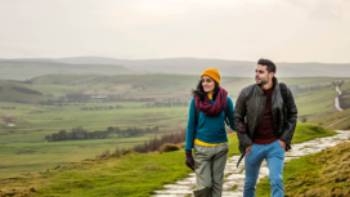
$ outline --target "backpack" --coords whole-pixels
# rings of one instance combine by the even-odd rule
[[[288,95],[287,97],[288,92],[286,84],[282,83],[279,83],[280,87],[280,91],[282,96],[283,102],[284,104],[287,103],[288,97],[287,99]]]

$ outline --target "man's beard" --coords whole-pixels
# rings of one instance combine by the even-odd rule
[[[256,84],[260,86],[262,86],[268,83],[268,80],[261,79],[257,81]]]

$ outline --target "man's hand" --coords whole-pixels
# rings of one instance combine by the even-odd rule
[[[251,152],[252,146],[251,144],[250,146],[246,147],[245,154],[247,155]]]
[[[283,140],[279,140],[279,143],[281,147],[285,150],[286,150],[286,144]]]

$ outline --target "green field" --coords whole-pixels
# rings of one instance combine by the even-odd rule
[[[319,125],[327,128],[334,129],[349,130],[350,128],[350,109],[346,109],[346,110],[339,112],[334,112],[319,114],[318,116],[314,116],[310,118],[310,121],[315,123]]]
[[[122,148],[130,148],[137,144],[140,144],[153,137],[172,132],[182,129],[185,118],[185,107],[164,108],[144,108],[141,104],[125,103],[121,104],[117,104],[125,107],[113,110],[85,111],[80,110],[81,106],[79,105],[66,106],[62,107],[31,106],[20,104],[9,104],[16,106],[16,110],[11,111],[11,115],[16,116],[17,120],[16,128],[4,128],[0,133],[0,156],[2,161],[0,165],[0,178],[16,176],[23,172],[28,172],[40,170],[59,164],[66,162],[76,162],[88,158],[93,158],[97,155],[107,150],[114,151],[117,147]],[[117,126],[121,128],[127,128],[135,125],[142,127],[151,127],[155,125],[160,127],[160,133],[152,133],[148,135],[125,138],[114,138],[94,140],[67,141],[61,142],[48,142],[43,138],[47,135],[56,132],[60,129],[68,129],[81,126],[92,131],[101,129],[105,129],[110,126]],[[8,111],[2,111],[2,114],[10,114]],[[108,105],[117,105],[115,103]]]
[[[77,162],[90,158],[94,158],[98,155],[108,150],[112,152],[117,148],[130,148],[157,136],[184,129],[186,125],[187,103],[190,98],[190,93],[197,83],[198,78],[194,76],[182,75],[128,75],[112,76],[90,75],[45,75],[26,81],[0,81],[0,161],[0,179],[26,176],[27,173],[33,173],[72,162]],[[332,86],[318,86],[318,84],[330,83],[338,78],[314,77],[316,78],[294,78],[280,79],[293,88],[299,88],[300,92],[296,91],[295,95],[300,115],[313,122],[320,124],[327,122],[320,119],[320,117],[327,118],[326,114],[333,114],[334,119],[341,117],[348,117],[345,113],[338,115],[333,106],[335,91]],[[124,138],[114,137],[106,139],[53,142],[46,142],[45,136],[56,132],[62,129],[69,129],[80,126],[90,131],[103,130],[110,126],[116,126],[121,128],[136,127],[145,128],[159,126],[159,133],[151,133],[147,135]],[[243,78],[223,77],[223,85],[235,100],[241,88],[253,82],[252,79]],[[74,97],[69,98],[69,94],[94,95],[107,95],[107,100],[90,99],[86,100]],[[313,135],[306,128],[304,137],[299,137],[295,139],[305,140],[320,136],[319,132]],[[15,126],[10,126],[6,123],[5,118],[13,119]],[[350,84],[347,78],[344,85],[344,89],[350,89]],[[313,89],[305,89],[304,85],[313,85]],[[85,110],[90,107],[94,110]],[[333,126],[334,130],[339,126]]]
[[[87,161],[83,163],[79,163],[63,166],[59,168],[45,171],[39,174],[35,173],[13,180],[3,180],[4,185],[3,190],[7,191],[13,188],[16,188],[17,193],[29,193],[28,188],[36,188],[35,196],[147,196],[154,190],[161,187],[164,184],[172,182],[187,175],[189,171],[184,164],[184,152],[183,149],[179,151],[164,153],[155,152],[146,154],[140,154],[134,153],[118,158],[110,158],[106,160]],[[324,129],[311,125],[298,125],[293,143],[298,143],[318,137],[333,135],[333,131]],[[230,148],[230,155],[238,153],[237,139],[235,134],[230,134],[229,140]]]

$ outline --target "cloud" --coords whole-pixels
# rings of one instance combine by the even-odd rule
[[[350,1],[348,0],[287,0],[290,4],[296,7],[304,9],[308,14],[310,18],[315,20],[334,19],[338,19],[342,17],[345,13],[349,12],[349,6]]]
[[[269,57],[283,61],[350,61],[349,57],[344,51],[350,51],[349,35],[350,31],[350,10],[349,1],[341,0],[191,0],[76,0],[33,0],[29,1],[17,0],[10,1],[0,1],[0,23],[2,27],[0,34],[0,53],[4,57],[51,56],[99,55],[120,58],[156,58],[182,56],[253,60],[261,56]]]

